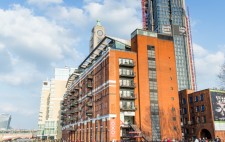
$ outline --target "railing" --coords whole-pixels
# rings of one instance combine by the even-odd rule
[[[124,94],[120,94],[120,99],[127,99],[131,100],[136,99],[135,95],[134,94],[132,95],[128,95],[128,96]]]
[[[89,107],[92,107],[92,102],[88,102],[86,105]]]
[[[123,106],[119,108],[122,110],[125,111],[127,110],[128,111],[135,111],[137,109],[133,106]]]
[[[145,142],[151,141],[151,138],[148,136],[149,134],[148,135],[143,132],[135,125],[129,124],[129,126],[133,129],[135,133],[139,133],[139,138],[140,136],[143,140]]]
[[[78,105],[78,101],[74,101],[73,104],[72,102],[70,106],[73,107],[77,105]]]
[[[131,78],[135,77],[135,73],[134,72],[126,73],[122,72],[124,71],[120,71],[120,76],[123,77],[133,77]]]
[[[87,83],[87,87],[90,88],[94,87],[93,86],[91,83]]]
[[[120,66],[133,67],[135,66],[134,62],[120,62],[119,64]]]
[[[90,74],[86,77],[89,79],[93,79],[93,75]]]
[[[87,110],[86,113],[87,116],[92,116],[93,115],[93,111],[91,110]]]
[[[135,83],[130,83],[124,84],[126,83],[122,84],[124,83],[120,84],[120,87],[125,88],[135,88],[136,87]]]

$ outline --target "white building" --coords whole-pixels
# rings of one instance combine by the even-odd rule
[[[60,114],[61,116],[60,108],[60,104],[63,98],[63,96],[66,90],[66,84],[69,77],[72,73],[73,73],[74,69],[66,67],[64,68],[56,68],[54,77],[51,80],[43,81],[42,88],[39,117],[38,126],[38,135],[36,135],[42,139],[61,139],[61,135]]]

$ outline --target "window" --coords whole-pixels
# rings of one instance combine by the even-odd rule
[[[187,124],[187,118],[184,118],[184,124]]]
[[[195,97],[195,102],[198,102],[198,96]]]
[[[175,111],[175,109],[176,108],[172,107],[172,111]]]
[[[174,120],[172,121],[176,121],[176,117],[171,118]]]
[[[192,106],[190,110],[192,114],[193,112],[194,114],[194,108]]]
[[[196,112],[200,112],[200,109],[198,105],[196,108]]]
[[[202,123],[206,123],[206,116],[202,116]]]
[[[173,128],[176,132],[177,129],[175,125]]]
[[[200,117],[196,117],[196,122],[199,123],[200,123]]]
[[[185,108],[183,108],[183,114],[187,114],[187,109]]]
[[[204,99],[204,94],[201,94],[200,96],[200,100],[203,101]]]
[[[184,104],[186,104],[186,99],[184,97],[182,100],[183,105]]]
[[[201,107],[201,111],[204,112],[205,110],[205,106],[203,104]]]
[[[189,102],[192,103],[193,103],[193,97],[189,97]]]

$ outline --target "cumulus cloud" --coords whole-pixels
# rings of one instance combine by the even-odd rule
[[[28,0],[26,1],[30,4],[32,4],[40,6],[51,4],[59,4],[63,2],[63,0]]]
[[[82,0],[86,3],[95,2],[102,2],[104,0]]]
[[[194,49],[195,59],[195,64],[197,75],[197,80],[199,89],[205,89],[205,87],[209,88],[218,87],[218,83],[217,75],[219,74],[221,65],[222,65],[225,60],[225,56],[224,52],[220,51],[213,52],[208,50],[197,44],[195,44],[193,45]]]
[[[120,1],[118,0],[113,1],[111,0],[105,0],[102,4],[98,3],[90,3],[83,7],[87,13],[92,21],[99,19],[105,23],[106,27],[106,29],[109,29],[109,33],[113,35],[115,35],[123,37],[129,37],[126,35],[128,35],[137,28],[141,28],[141,19],[140,10],[141,4],[140,6],[140,1],[132,1],[132,2],[125,0]]]
[[[87,26],[89,22],[88,23],[88,18],[83,9],[74,7],[70,7],[60,6],[59,5],[57,6],[49,7],[47,11],[46,10],[46,15],[52,19],[54,19],[58,23],[62,23],[63,25],[67,25],[71,24],[76,27],[79,28],[83,28],[83,30]]]
[[[58,65],[61,63],[65,65],[65,62],[71,62],[75,60],[80,59],[82,55],[80,55],[74,46],[79,42],[79,38],[77,38],[71,35],[70,31],[61,26],[60,26],[44,17],[34,15],[34,14],[30,9],[23,7],[19,5],[15,5],[10,9],[6,10],[0,9],[0,20],[1,18],[0,29],[0,65],[5,68],[0,68],[0,72],[4,72],[5,73],[0,75],[0,81],[12,84],[13,85],[18,85],[21,83],[27,82],[29,83],[34,80],[35,76],[39,76],[40,72],[44,72],[49,70],[52,65]]]
[[[30,108],[19,106],[15,104],[7,103],[1,103],[0,106],[0,111],[6,113],[10,114],[14,113],[18,113],[26,116],[31,116],[35,114],[36,112]]]

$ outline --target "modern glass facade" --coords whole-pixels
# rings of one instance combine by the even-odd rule
[[[7,114],[0,114],[0,130],[8,130],[10,127],[11,115]]]
[[[195,81],[193,80],[194,74],[192,74],[191,55],[190,56],[189,44],[188,44],[190,40],[188,34],[189,33],[187,29],[188,28],[185,11],[184,0],[146,0],[145,6],[146,10],[146,28],[151,31],[155,31],[154,32],[166,34],[173,35],[174,45],[175,48],[176,64],[178,82],[178,86],[179,90],[188,89],[196,89],[194,88],[195,84]]]

